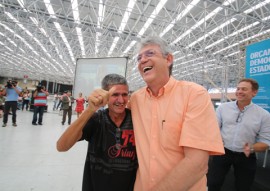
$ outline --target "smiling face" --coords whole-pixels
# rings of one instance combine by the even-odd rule
[[[173,58],[171,54],[165,55],[163,55],[158,45],[148,45],[143,47],[140,51],[138,55],[137,62],[138,60],[138,69],[142,77],[147,84],[150,88],[156,85],[163,86],[168,82],[169,78],[169,67],[172,63]]]
[[[257,92],[258,92],[257,90],[253,90],[252,88],[252,84],[249,82],[248,82],[242,81],[244,82],[240,82],[237,86],[237,89],[235,94],[236,94],[237,101],[241,103],[245,103],[245,105],[248,105],[251,101],[254,96],[256,96]]]
[[[110,94],[108,103],[109,113],[110,116],[116,116],[121,115],[125,113],[125,109],[128,102],[128,86],[126,85],[113,85],[114,89],[112,93]]]

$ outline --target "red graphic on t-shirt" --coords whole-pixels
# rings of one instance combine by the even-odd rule
[[[109,148],[108,151],[108,153],[109,157],[114,158],[121,157],[126,158],[130,158],[135,159],[136,155],[136,153],[134,147],[135,146],[134,131],[132,130],[123,130],[121,138],[124,139],[122,146],[117,143]],[[128,143],[131,143],[132,146],[129,146],[128,148]],[[131,149],[133,150],[130,150]]]

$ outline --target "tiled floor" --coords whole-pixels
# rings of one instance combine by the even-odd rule
[[[56,112],[52,111],[49,103],[48,111],[44,115],[43,125],[34,126],[31,124],[32,120],[33,112],[17,110],[17,127],[13,127],[11,121],[11,115],[9,115],[8,122],[6,127],[0,127],[0,191],[77,191],[81,190],[81,185],[83,169],[87,147],[87,142],[82,141],[77,144],[67,152],[61,153],[56,150],[56,142],[61,134],[69,125],[61,125],[61,116]],[[72,119],[76,120],[76,115],[72,115]],[[0,124],[2,126],[2,117]]]
[[[87,142],[83,141],[78,143],[67,152],[61,153],[56,150],[56,142],[61,134],[69,125],[61,125],[61,117],[58,111],[52,111],[52,103],[49,102],[48,112],[44,114],[43,126],[35,126],[31,125],[33,113],[29,111],[17,111],[17,127],[13,127],[11,121],[11,114],[9,117],[9,121],[7,127],[0,127],[0,191],[80,191],[84,164],[87,147]],[[263,153],[258,155],[258,167],[256,177],[252,191],[270,191],[270,156],[268,156],[268,162],[266,168],[262,168]],[[225,181],[222,191],[233,191],[233,174],[231,171]],[[72,119],[76,120],[76,115],[72,115]],[[2,126],[2,117],[0,124]]]

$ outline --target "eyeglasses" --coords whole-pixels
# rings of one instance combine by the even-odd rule
[[[239,111],[239,113],[236,120],[237,123],[240,123],[242,120],[244,113],[242,110],[240,113]]]
[[[140,63],[143,56],[147,57],[148,58],[155,56],[157,53],[155,50],[151,49],[149,50],[148,50],[142,53],[137,56],[137,62]]]
[[[115,133],[116,141],[116,145],[115,145],[117,150],[121,149],[121,138],[120,140],[121,136],[121,129],[120,128],[116,128],[116,135]]]

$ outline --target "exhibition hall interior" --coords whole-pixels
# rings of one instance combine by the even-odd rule
[[[5,89],[9,80],[18,82],[20,88],[29,90],[30,98],[28,110],[22,108],[20,103],[17,112],[17,126],[12,125],[12,114],[8,114],[7,126],[3,127],[3,113],[0,119],[0,191],[77,191],[81,190],[84,164],[87,150],[87,141],[81,141],[67,152],[57,152],[56,143],[61,134],[68,128],[68,123],[62,124],[63,110],[54,107],[55,102],[54,98],[55,94],[61,95],[69,90],[75,98],[81,92],[85,98],[95,89],[100,87],[101,80],[108,73],[118,73],[125,77],[129,85],[130,93],[134,92],[146,85],[138,69],[138,45],[140,41],[148,36],[160,37],[169,44],[173,58],[173,64],[172,75],[175,79],[193,82],[202,86],[208,91],[212,101],[214,109],[225,102],[236,101],[235,93],[238,82],[244,78],[251,78],[257,80],[260,86],[258,93],[252,101],[270,113],[270,0],[0,0],[0,90]],[[251,191],[270,191],[270,153],[267,149],[261,152],[256,152],[257,164],[255,179]],[[44,113],[42,125],[33,125],[33,93],[41,84],[48,92],[46,109]],[[232,167],[225,179],[222,191],[229,191],[234,190],[234,172]],[[74,103],[71,122],[75,121],[77,117]]]

